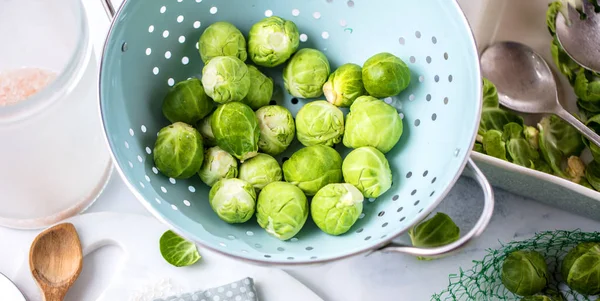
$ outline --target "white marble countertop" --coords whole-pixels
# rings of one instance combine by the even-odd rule
[[[458,272],[460,268],[467,270],[472,267],[472,260],[479,260],[484,256],[486,249],[499,247],[501,242],[530,238],[535,232],[555,229],[594,231],[600,229],[600,222],[594,221],[552,208],[541,204],[500,190],[496,190],[496,204],[494,216],[484,234],[463,250],[453,256],[433,261],[419,261],[407,255],[376,253],[368,257],[358,257],[325,265],[288,270],[287,271],[327,301],[381,300],[429,300],[431,295],[444,289],[448,284],[448,276]],[[461,178],[451,192],[442,203],[438,209],[450,215],[465,233],[477,218],[482,206],[481,198],[482,194],[476,184],[469,179]],[[146,215],[150,215],[128,190],[116,172],[103,194],[87,212],[111,211]],[[108,22],[98,0],[83,0],[88,10],[96,47],[102,44]],[[18,235],[18,231],[0,228],[0,272],[9,274],[17,268],[15,260],[5,255],[10,254],[10,242],[1,239]],[[99,56],[100,52],[97,48],[95,55]]]

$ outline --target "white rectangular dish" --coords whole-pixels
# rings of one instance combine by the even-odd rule
[[[552,39],[546,24],[546,13],[548,6],[552,1],[546,0],[458,0],[472,26],[480,53],[492,43],[500,41],[515,41],[528,45],[544,57],[555,73],[558,81],[562,104],[571,112],[577,112],[576,97],[566,78],[558,72],[552,60],[550,46]],[[600,193],[564,179],[524,167],[483,154],[472,151],[472,157],[488,178],[493,186],[581,215],[600,220]],[[526,122],[531,125],[535,124],[542,116],[535,116],[519,114],[525,118]]]

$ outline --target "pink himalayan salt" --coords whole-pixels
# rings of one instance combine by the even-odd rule
[[[39,91],[49,84],[56,77],[56,73],[46,70],[35,68],[22,68],[4,72],[0,72],[0,106],[3,106],[13,104],[26,99]]]

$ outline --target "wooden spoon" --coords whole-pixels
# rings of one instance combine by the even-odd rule
[[[36,237],[31,246],[29,259],[30,269],[33,276],[42,292],[45,301],[62,301],[68,290],[79,276],[82,268],[83,258],[81,246],[77,231],[72,223],[64,223],[52,227],[42,232]]]

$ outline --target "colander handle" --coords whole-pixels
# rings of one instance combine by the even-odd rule
[[[111,0],[100,0],[102,3],[107,15],[110,21],[111,19],[111,22],[115,15],[115,10],[113,5],[112,4]]]
[[[380,249],[380,251],[385,253],[396,252],[425,257],[434,257],[448,254],[463,247],[474,238],[479,236],[486,228],[493,214],[494,202],[494,196],[492,188],[485,176],[472,160],[470,157],[467,162],[467,166],[482,189],[484,194],[484,206],[480,217],[472,229],[465,235],[455,242],[444,246],[433,248],[420,248],[395,244],[389,245]]]

